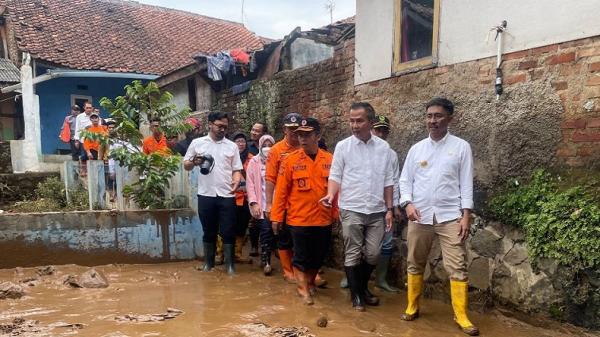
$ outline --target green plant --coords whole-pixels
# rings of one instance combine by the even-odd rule
[[[67,203],[64,183],[60,179],[55,177],[51,177],[39,183],[36,189],[36,194],[39,199],[46,199],[55,201],[59,208],[63,208],[67,206]]]
[[[101,106],[110,112],[110,117],[116,121],[116,130],[107,137],[99,134],[90,135],[92,139],[98,140],[105,146],[116,142],[132,144],[130,147],[121,147],[111,151],[110,156],[129,169],[137,171],[141,178],[133,184],[124,186],[123,191],[125,195],[129,196],[142,208],[166,208],[169,203],[165,196],[165,191],[169,186],[169,179],[175,175],[179,168],[181,157],[177,155],[167,155],[156,153],[146,154],[141,151],[143,136],[139,129],[139,123],[146,123],[155,118],[159,118],[161,122],[161,129],[167,137],[184,133],[190,130],[191,126],[184,122],[190,115],[192,111],[188,108],[178,111],[175,105],[171,103],[173,96],[168,92],[162,92],[155,82],[150,82],[146,85],[139,81],[134,81],[125,87],[125,95],[118,97],[113,101],[105,97],[100,100]]]
[[[596,189],[597,181],[578,182],[573,186],[565,186],[560,176],[551,174],[542,170],[537,170],[533,174],[529,182],[525,184],[513,183],[503,191],[492,198],[489,204],[489,209],[494,217],[506,223],[521,227],[525,233],[530,255],[534,263],[537,258],[551,258],[563,265],[571,267],[577,270],[600,267],[600,205]]]
[[[85,210],[89,209],[88,192],[82,188],[74,189],[69,191],[71,202],[67,202],[64,184],[59,178],[51,177],[39,183],[35,190],[36,199],[18,202],[7,208],[14,212],[43,212]]]

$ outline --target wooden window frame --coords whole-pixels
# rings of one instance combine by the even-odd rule
[[[70,98],[71,104],[69,108],[69,109],[75,104],[76,100],[80,99],[78,100],[84,99],[92,103],[93,105],[93,97],[88,95],[84,95],[72,94]],[[82,110],[81,112],[83,112]]]
[[[441,0],[434,0],[433,34],[432,39],[432,52],[431,56],[405,62],[401,62],[402,15],[402,0],[394,0],[394,29],[393,68],[392,70],[394,75],[435,67],[438,61],[439,22],[440,14],[440,4]]]

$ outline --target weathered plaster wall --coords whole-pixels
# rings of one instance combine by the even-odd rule
[[[322,61],[333,56],[334,48],[333,46],[328,45],[304,38],[298,38],[290,45],[291,57],[291,61],[292,69],[296,69]]]
[[[10,142],[4,142],[0,141],[0,174],[5,174],[12,173],[11,155],[10,146]]]
[[[0,268],[11,268],[19,266],[37,266],[47,264],[66,264],[73,263],[85,265],[96,265],[110,263],[133,263],[187,259],[194,259],[202,254],[202,230],[197,214],[191,210],[131,211],[116,213],[107,211],[27,214],[0,215],[0,255],[11,259],[0,258]]]

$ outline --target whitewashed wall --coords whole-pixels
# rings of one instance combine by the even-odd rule
[[[492,37],[486,44],[486,37],[491,27],[497,25],[503,20],[508,20],[508,29],[504,46],[505,52],[511,52],[593,36],[600,35],[600,25],[597,20],[600,9],[600,0],[457,0],[442,0],[439,26],[439,65],[446,65],[483,58],[495,55],[497,49]],[[355,85],[390,77],[392,66],[394,18],[394,0],[357,0]]]

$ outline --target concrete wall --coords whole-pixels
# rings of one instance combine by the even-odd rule
[[[188,79],[191,77],[187,77],[173,82],[162,87],[161,90],[169,91],[174,96],[172,101],[179,109],[189,108],[189,102]],[[196,111],[204,111],[209,110],[213,103],[214,93],[212,89],[204,79],[199,74],[195,74],[194,77],[196,85]]]
[[[570,1],[556,0],[535,0],[529,1],[505,0],[474,1],[470,0],[458,0],[454,1],[442,1],[439,25],[439,65],[448,65],[488,57],[496,54],[496,45],[492,37],[486,43],[486,37],[491,27],[498,25],[503,20],[508,20],[508,30],[505,36],[504,50],[508,53],[593,36],[600,34],[600,27],[597,23],[596,13],[600,10],[600,2],[593,0]],[[394,0],[357,0],[356,33],[356,64],[355,85],[391,76],[393,50],[394,14]]]
[[[10,256],[10,259],[0,259],[0,268],[11,268],[19,266],[37,266],[47,264],[66,264],[73,263],[85,265],[95,265],[111,263],[167,261],[171,260],[194,259],[202,254],[202,230],[197,214],[191,210],[164,211],[130,211],[118,213],[107,211],[56,213],[0,215],[0,248],[1,256]]]
[[[355,83],[358,84],[389,77],[391,75],[393,59],[394,31],[393,27],[394,17],[394,0],[356,0],[355,36],[356,46],[355,77]]]
[[[326,44],[316,42],[312,40],[304,38],[298,38],[293,41],[290,47],[291,55],[291,63],[292,69],[296,69],[322,61],[333,56],[334,47]]]
[[[58,137],[63,122],[66,115],[70,113],[71,99],[71,95],[76,95],[91,96],[93,101],[94,106],[100,108],[99,100],[103,97],[108,97],[112,99],[116,97],[124,94],[124,86],[131,83],[132,79],[74,78],[57,78],[36,85],[35,91],[39,98],[40,108],[40,117],[42,148],[42,154],[56,154],[59,149],[66,150],[70,149],[69,145],[62,142]],[[105,118],[108,117],[108,113],[101,108],[101,117]],[[83,89],[77,86],[84,86],[88,89]],[[44,73],[38,70],[37,74]]]

